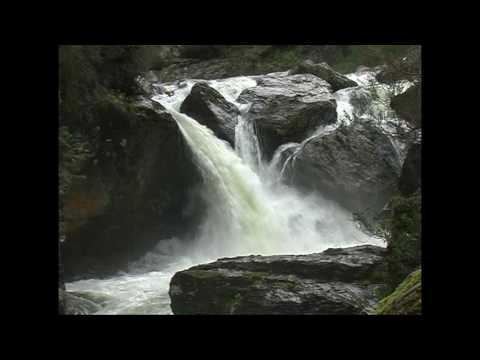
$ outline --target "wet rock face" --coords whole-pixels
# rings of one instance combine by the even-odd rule
[[[191,93],[187,97],[182,104],[180,111],[192,117],[202,124],[213,130],[216,136],[227,141],[233,146],[235,141],[235,128],[239,111],[236,106],[229,102],[216,90],[212,88],[205,82],[195,84],[192,88]]]
[[[385,271],[383,263],[384,249],[376,246],[366,245],[340,249],[328,249],[322,253],[305,255],[253,256],[225,258],[209,264],[201,265],[176,273],[170,282],[171,310],[176,314],[366,314],[377,302],[376,291],[383,286]]]
[[[244,90],[240,95],[237,101],[242,103],[251,103],[251,107],[246,116],[255,123],[264,156],[268,159],[272,158],[273,153],[279,145],[289,142],[300,142],[319,126],[333,123],[337,120],[336,103],[329,84],[315,76],[309,74],[303,75],[293,75],[289,76],[284,73],[255,77],[258,86]]]
[[[98,117],[102,119],[97,136],[90,137],[94,154],[83,171],[83,175],[75,178],[71,189],[65,199],[64,208],[64,215],[67,225],[67,236],[64,246],[64,263],[66,280],[70,281],[72,274],[80,275],[86,272],[103,273],[118,270],[119,263],[143,253],[158,240],[158,233],[168,237],[169,227],[188,223],[190,217],[184,216],[184,209],[189,203],[189,189],[195,186],[200,176],[191,158],[190,150],[186,144],[174,119],[161,106],[147,99],[141,101],[128,103],[122,100],[113,100],[98,108]]]
[[[362,122],[356,122],[350,126],[339,128],[332,133],[315,138],[306,144],[295,160],[290,175],[292,183],[305,190],[316,190],[338,202],[351,211],[363,211],[367,209],[380,210],[386,203],[395,190],[401,168],[400,161],[394,147],[388,138],[375,126]]]
[[[421,188],[421,143],[413,143],[410,147],[403,165],[401,175],[399,181],[399,190],[403,196],[408,196],[414,193]]]
[[[288,73],[293,74],[312,74],[324,80],[330,84],[333,92],[346,88],[359,86],[356,82],[339,73],[334,70],[325,62],[318,64],[313,63],[311,60],[306,60],[295,67]]]

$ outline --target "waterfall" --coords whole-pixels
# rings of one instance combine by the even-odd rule
[[[350,220],[350,214],[324,199],[314,196],[306,197],[285,186],[270,186],[279,175],[273,171],[257,171],[263,168],[258,140],[252,124],[245,121],[242,115],[248,110],[248,104],[238,104],[236,99],[243,89],[256,85],[251,79],[243,77],[210,82],[227,100],[239,107],[241,112],[236,129],[236,142],[234,150],[225,142],[217,138],[209,128],[200,124],[194,119],[177,111],[179,106],[168,103],[157,97],[156,100],[163,104],[176,120],[182,133],[195,156],[195,160],[204,180],[204,185],[200,192],[207,204],[207,217],[199,233],[192,243],[191,257],[213,259],[223,256],[258,254],[302,253],[320,251],[332,246],[347,246],[372,241],[366,235],[359,231]],[[315,137],[333,130],[334,125],[319,128],[305,143]],[[183,92],[177,101],[183,101]]]
[[[318,194],[302,195],[293,189],[277,181],[287,162],[294,161],[295,156],[304,144],[315,137],[324,135],[335,129],[335,125],[320,128],[301,144],[286,144],[274,156],[271,164],[263,164],[259,145],[253,124],[246,121],[243,115],[248,111],[249,105],[236,103],[236,99],[244,89],[256,85],[255,79],[247,77],[237,77],[228,79],[208,81],[209,85],[215,88],[229,101],[236,105],[240,111],[235,133],[235,148],[217,138],[211,130],[188,115],[179,112],[180,106],[197,80],[188,80],[182,88],[175,84],[168,84],[164,87],[173,92],[173,96],[160,94],[152,97],[167,109],[178,124],[180,130],[192,152],[203,179],[203,186],[199,191],[207,205],[206,218],[194,238],[181,241],[177,239],[161,240],[157,248],[138,261],[131,264],[129,271],[110,279],[89,279],[66,284],[68,290],[87,292],[109,297],[106,305],[98,314],[170,314],[168,292],[168,282],[175,272],[199,263],[215,260],[220,257],[256,254],[264,255],[281,254],[296,254],[320,252],[330,247],[344,247],[368,243],[382,246],[384,241],[365,235],[352,221],[351,214]],[[281,167],[281,152],[293,148],[293,153]]]

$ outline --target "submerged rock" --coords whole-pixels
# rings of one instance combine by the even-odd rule
[[[88,294],[84,294],[66,291],[59,289],[59,303],[62,310],[61,314],[68,315],[85,315],[92,314],[100,310],[102,306],[98,301],[98,299],[92,299],[88,297]]]
[[[385,272],[383,261],[385,250],[378,246],[365,245],[340,249],[329,249],[321,253],[306,255],[251,256],[220,259],[212,263],[201,265],[176,273],[170,282],[171,309],[176,314],[366,314],[377,302],[376,292],[383,287]]]
[[[279,146],[288,142],[300,142],[319,126],[334,123],[337,119],[335,99],[331,93],[330,85],[318,77],[309,74],[293,75],[288,76],[284,74],[273,74],[256,77],[257,86],[244,90],[240,95],[237,102],[252,103],[246,117],[255,123],[263,153],[267,159],[271,158],[274,151]]]
[[[390,139],[375,126],[365,122],[356,121],[353,125],[340,127],[333,132],[326,135],[314,138],[303,147],[293,164],[290,177],[293,184],[303,189],[309,190],[316,190],[338,202],[343,206],[351,211],[363,211],[368,208],[379,211],[387,202],[395,190],[401,167],[400,160]]]
[[[290,71],[290,74],[312,74],[324,80],[330,84],[333,92],[346,88],[359,86],[356,82],[341,74],[332,69],[329,65],[325,62],[318,64],[313,63],[311,60],[305,60],[299,64]]]
[[[235,128],[239,111],[236,106],[229,102],[217,91],[204,82],[200,82],[193,86],[191,92],[183,102],[180,111],[192,117],[202,124],[213,130],[216,136],[227,141],[233,146],[235,141]]]

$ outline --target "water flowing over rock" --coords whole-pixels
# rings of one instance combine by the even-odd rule
[[[359,86],[356,82],[341,74],[332,69],[328,64],[324,62],[319,64],[315,64],[310,60],[306,60],[295,67],[289,72],[291,75],[298,74],[312,74],[324,80],[330,84],[333,92],[346,88]]]
[[[261,123],[253,117],[261,111],[266,124],[273,115],[281,135],[303,142],[311,132],[316,133],[323,122],[332,123],[331,127],[335,128],[336,102],[328,83],[311,74],[287,76],[286,72],[259,76],[211,80],[206,83],[241,111],[235,131],[235,148],[218,138],[211,129],[181,111],[181,105],[199,79],[163,84],[164,91],[154,93],[151,99],[163,105],[158,107],[159,113],[167,111],[176,122],[181,133],[193,156],[193,163],[184,164],[199,170],[201,177],[196,193],[202,200],[204,213],[199,226],[187,235],[171,236],[171,244],[165,244],[166,238],[157,238],[160,245],[171,245],[158,251],[149,251],[141,262],[135,261],[127,272],[108,279],[88,279],[67,283],[68,291],[91,291],[102,294],[112,295],[113,299],[97,313],[106,314],[170,313],[168,290],[168,282],[174,273],[194,265],[208,262],[223,257],[255,254],[268,255],[318,253],[327,249],[369,244],[383,246],[383,241],[361,231],[353,220],[351,214],[318,193],[302,194],[295,189],[278,182],[279,175],[262,157],[262,151],[257,144],[257,135],[265,146],[261,131],[257,131]],[[301,286],[306,314],[318,304],[317,292],[322,291],[323,311],[334,313],[364,313],[373,300],[369,300],[377,283],[363,287],[340,281],[310,285],[310,279],[301,279]],[[288,156],[295,147],[287,143],[282,148]],[[311,124],[302,123],[304,114],[312,115]],[[282,109],[291,112],[285,127]],[[263,293],[269,293],[267,282]],[[276,160],[284,161],[281,153]],[[294,136],[288,137],[291,128]]]
[[[293,183],[302,188],[309,190],[317,190],[337,201],[351,211],[362,211],[368,208],[379,210],[384,206],[394,191],[401,167],[398,156],[392,143],[388,137],[375,126],[366,122],[357,121],[349,126],[342,126],[332,133],[314,138],[305,145],[297,156],[290,172]]]
[[[192,88],[190,95],[185,99],[181,106],[180,111],[196,119],[199,123],[204,125],[213,130],[216,136],[227,141],[233,146],[235,145],[235,129],[237,122],[239,111],[235,105],[228,101],[217,91],[204,82],[196,83]]]
[[[288,142],[300,142],[319,126],[333,123],[337,120],[336,109],[336,102],[330,91],[330,85],[317,77],[309,74],[289,75],[279,73],[254,78],[257,82],[257,86],[244,90],[238,98],[238,102],[252,104],[245,118],[255,123],[263,153],[266,159],[270,159],[278,146]]]
[[[375,294],[383,285],[385,270],[382,264],[385,249],[368,245],[339,249],[329,249],[321,253],[305,255],[250,256],[220,259],[212,263],[196,266],[176,273],[170,283],[170,294],[174,314],[361,314],[367,314],[378,300]]]
[[[86,315],[95,313],[101,309],[101,305],[92,300],[85,297],[80,294],[69,292],[59,289],[59,302],[61,309],[61,314],[70,315]]]

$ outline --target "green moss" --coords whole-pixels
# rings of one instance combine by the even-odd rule
[[[387,253],[386,260],[388,265],[389,277],[389,285],[392,290],[411,272],[420,266],[421,262],[421,195],[418,193],[408,197],[397,197],[393,198],[391,204],[392,212],[392,216],[387,222],[386,226],[388,230],[387,241]]]
[[[254,281],[260,281],[264,279],[265,277],[269,275],[267,272],[246,272],[245,274],[245,278]]]
[[[372,314],[375,315],[392,315],[421,314],[421,269],[419,269],[410,274],[397,288],[392,294],[381,300]]]
[[[200,279],[208,279],[220,276],[222,275],[217,272],[218,271],[206,270],[189,270],[188,273],[189,276]]]
[[[239,292],[232,297],[227,297],[225,301],[226,308],[226,312],[230,314],[234,314],[236,309],[241,302],[242,298],[242,296]]]

